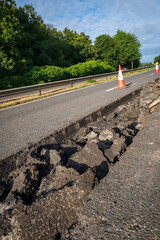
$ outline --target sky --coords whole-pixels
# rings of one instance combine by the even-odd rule
[[[41,16],[45,24],[52,24],[59,31],[63,31],[65,27],[69,28],[70,30],[74,30],[79,33],[83,32],[87,35],[89,35],[93,43],[94,43],[96,37],[102,34],[109,34],[110,36],[114,36],[118,29],[135,34],[142,45],[140,50],[142,55],[141,62],[152,62],[156,56],[160,55],[160,0],[15,0],[18,7],[19,6],[24,6],[24,4],[32,4],[37,14]]]

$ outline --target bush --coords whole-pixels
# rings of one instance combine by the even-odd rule
[[[4,79],[0,79],[0,90],[3,90],[8,89],[13,87],[10,85],[10,83],[9,78],[2,78]]]
[[[90,79],[85,81],[88,83],[93,83],[97,82],[93,79]]]
[[[16,75],[12,77],[7,77],[3,79],[0,79],[0,89],[2,90],[11,88],[24,87],[22,86],[34,85],[35,83],[31,78],[27,78],[23,75],[24,76],[18,75]]]
[[[3,89],[19,87],[36,84],[41,83],[45,83],[59,80],[63,80],[69,78],[73,78],[86,76],[93,75],[110,72],[115,71],[115,68],[105,64],[104,62],[92,61],[93,60],[86,62],[77,64],[67,68],[63,68],[54,66],[50,66],[34,67],[27,73],[23,75],[16,75],[12,77],[8,77],[1,80],[0,81],[0,89]]]
[[[91,61],[86,62],[77,64],[72,66],[68,68],[67,67],[67,71],[73,78],[78,77],[86,76],[90,75],[94,75],[102,73],[106,73],[108,72],[115,71],[115,68],[105,64],[104,62],[100,62],[91,60]]]
[[[68,78],[68,75],[65,69],[59,67],[53,66],[45,66],[41,67],[34,67],[29,73],[25,74],[25,76],[32,79],[35,83],[39,83],[41,81],[47,82],[51,82],[57,80],[65,79]]]

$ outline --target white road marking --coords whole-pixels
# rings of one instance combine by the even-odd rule
[[[93,86],[89,86],[84,88],[77,89],[73,91],[73,90],[67,92],[61,93],[47,97],[42,98],[37,100],[34,100],[29,102],[23,103],[13,106],[2,109],[0,109],[0,111],[4,111],[9,109],[12,108],[22,107],[24,105],[30,104],[41,101],[56,97],[67,94],[76,92],[77,91],[81,91],[81,90],[89,88],[99,86],[97,85],[91,85]],[[105,83],[107,82],[103,83],[101,84],[107,84]]]
[[[46,100],[50,98],[56,97],[58,96],[67,94],[72,92],[79,91],[83,89],[89,88],[92,87],[99,86],[97,85],[91,85],[93,86],[84,87],[86,88],[79,89],[72,91],[70,91],[66,92],[51,96],[36,100],[34,100],[30,102],[23,103],[13,106],[2,109],[0,109],[0,111],[5,111],[11,108],[15,108],[20,107],[23,105],[32,104],[32,103],[41,101]],[[114,83],[112,82],[117,81],[117,79],[111,81],[109,81],[108,84],[110,83]],[[145,72],[140,72],[142,73],[138,73],[136,76],[143,74]],[[110,91],[116,88],[116,87],[108,90],[105,91]],[[148,72],[153,70],[147,70],[149,71],[145,71]],[[106,84],[106,82],[105,82],[101,84]],[[125,78],[127,78],[131,77],[129,76],[127,77]],[[154,76],[154,73],[153,74]]]
[[[112,88],[105,91],[110,91],[115,89],[117,87]]]
[[[153,73],[149,75],[154,75],[154,73]]]

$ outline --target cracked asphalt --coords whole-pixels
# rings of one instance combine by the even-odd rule
[[[71,227],[61,239],[80,240],[159,240],[160,238],[160,126],[159,122],[160,116],[160,105],[151,116],[150,115],[144,127],[137,135],[134,139],[132,144],[128,147],[126,152],[121,156],[120,161],[110,167],[109,173],[93,191],[90,199],[86,204],[83,211],[79,217],[78,223],[74,226]]]
[[[117,85],[117,80],[81,89],[50,97],[5,109],[0,110],[0,161],[12,155],[50,135],[56,130],[63,128],[91,113],[108,104],[115,101],[120,98],[137,89],[144,83],[150,82],[151,80],[155,79],[160,76],[160,74],[154,74],[154,70],[150,70],[136,75],[125,78],[125,83],[130,86],[125,89],[118,90],[113,90]]]

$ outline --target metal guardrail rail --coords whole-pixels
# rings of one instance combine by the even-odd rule
[[[32,85],[23,87],[10,89],[4,90],[0,90],[0,97],[4,97],[18,94],[35,91],[37,90],[41,95],[41,90],[58,86],[62,86],[67,84],[71,84],[72,87],[73,85],[73,84],[78,82],[82,82],[86,80],[92,79],[96,80],[96,78],[103,77],[107,77],[115,75],[119,74],[118,73],[118,71],[114,72],[106,73],[101,74],[88,76],[76,78],[64,80],[56,81],[48,83]],[[126,70],[122,72],[130,72],[138,70],[144,69],[144,67],[143,68],[137,68],[130,70]],[[145,67],[146,68],[151,68],[149,67]]]

